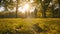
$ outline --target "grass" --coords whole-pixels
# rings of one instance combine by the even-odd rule
[[[27,19],[19,18],[1,18],[0,21],[0,34],[8,34],[6,33],[13,34],[60,34],[60,18],[25,18]]]

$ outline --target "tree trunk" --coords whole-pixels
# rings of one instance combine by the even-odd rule
[[[18,17],[17,12],[18,14],[18,0],[17,0],[16,9],[16,19]]]
[[[59,6],[58,16],[60,19],[60,0],[58,0]]]
[[[54,14],[55,16],[54,11],[54,6],[53,4],[51,8],[52,10],[52,18],[54,18]]]
[[[43,8],[42,13],[42,17],[45,18],[46,18],[46,13],[44,12],[46,12]]]
[[[44,2],[42,1],[40,1],[42,6],[42,17],[45,18],[46,18],[46,11],[48,7],[49,3],[50,5],[51,0],[47,1],[49,0],[44,0]]]
[[[37,9],[35,7],[35,10],[34,15],[36,19],[37,17]]]

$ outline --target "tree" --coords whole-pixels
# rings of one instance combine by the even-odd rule
[[[59,17],[59,7],[58,0],[52,0],[52,4],[51,8],[52,12],[52,17],[54,18],[55,17]]]
[[[16,18],[17,18],[18,6],[18,0],[17,0],[16,7]]]
[[[40,4],[41,4],[42,9],[41,7],[42,11],[42,17],[45,18],[46,16],[46,11],[49,5],[52,0],[37,0],[36,2]]]
[[[16,19],[18,16],[17,12],[18,14],[18,8],[19,6],[18,5],[20,4],[20,0],[16,0]]]
[[[49,3],[50,5],[51,0],[45,0],[41,2],[42,8],[42,17],[46,17],[46,11],[48,7]]]
[[[60,18],[60,0],[58,0],[59,6],[59,11],[58,14]]]
[[[35,7],[34,16],[36,19],[37,17],[37,9]]]

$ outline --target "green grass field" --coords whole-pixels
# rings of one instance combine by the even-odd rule
[[[0,34],[60,34],[60,18],[25,18],[27,19],[19,18],[0,18]]]

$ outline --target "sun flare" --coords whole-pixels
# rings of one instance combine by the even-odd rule
[[[28,3],[24,4],[21,8],[20,6],[18,10],[22,12],[23,13],[24,13],[29,10],[30,5]]]
[[[21,4],[23,5],[21,6],[20,6],[18,10],[23,13],[28,12],[34,12],[35,8],[31,3],[34,1],[32,0],[31,0],[29,4],[29,2]]]
[[[25,10],[28,10],[30,6],[27,2],[23,7]]]

